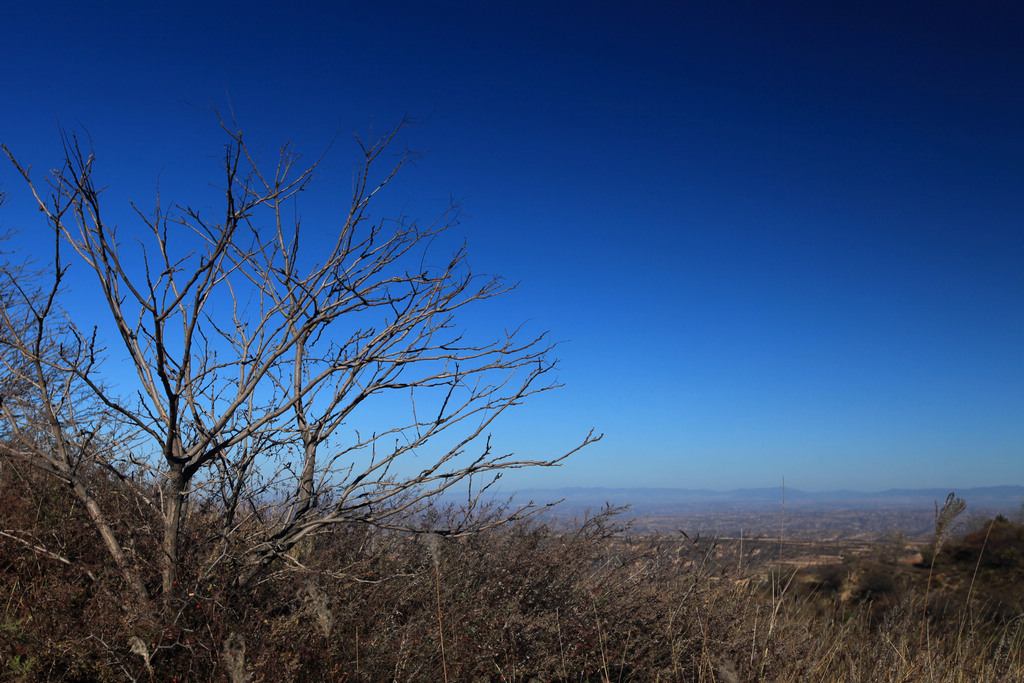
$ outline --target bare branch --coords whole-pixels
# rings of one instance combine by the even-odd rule
[[[517,459],[513,452],[492,452],[491,431],[500,415],[533,396],[555,388],[553,345],[545,334],[529,336],[520,328],[497,332],[460,327],[461,313],[515,288],[498,278],[473,274],[463,247],[440,257],[432,249],[437,237],[460,221],[457,201],[432,223],[379,219],[371,204],[417,155],[405,148],[387,165],[385,156],[411,122],[357,140],[360,159],[353,175],[353,192],[339,210],[336,224],[309,237],[289,209],[315,183],[324,154],[306,165],[287,142],[270,164],[253,151],[233,121],[216,114],[225,136],[222,210],[214,214],[158,199],[151,214],[131,204],[137,225],[125,243],[103,213],[93,154],[74,134],[63,134],[65,165],[48,176],[49,198],[38,192],[29,172],[4,148],[32,191],[57,240],[55,285],[40,298],[18,294],[29,306],[21,319],[6,313],[3,322],[12,337],[5,368],[40,397],[30,421],[28,405],[0,401],[12,453],[76,487],[82,482],[78,463],[94,460],[135,491],[140,505],[158,507],[162,525],[162,591],[172,594],[181,562],[182,522],[194,507],[220,517],[204,549],[211,568],[231,557],[249,568],[239,581],[253,580],[303,539],[335,525],[353,523],[418,533],[430,528],[422,513],[432,500],[459,484],[483,480],[456,526],[430,531],[456,536],[526,516],[542,509],[530,504],[489,516],[472,515],[482,493],[508,469],[553,466],[601,437],[590,433],[575,447],[543,459]],[[55,306],[61,277],[60,244],[90,270],[108,323],[99,332],[85,333]],[[105,383],[101,368],[105,356],[131,365],[131,377],[116,390]],[[387,406],[385,423],[366,406]],[[41,424],[51,444],[33,443]],[[57,353],[46,345],[59,338]],[[125,576],[132,574],[122,553]]]
[[[91,571],[82,567],[63,556],[39,545],[34,544],[9,532],[0,530],[0,536],[16,541],[34,552],[51,558],[84,573],[90,580],[95,582],[97,578]]]

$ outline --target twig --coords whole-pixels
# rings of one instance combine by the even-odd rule
[[[22,544],[35,552],[51,558],[81,571],[87,575],[94,582],[98,579],[90,570],[84,569],[65,557],[40,546],[31,543],[25,540],[4,531],[0,531],[0,535],[18,542]]]

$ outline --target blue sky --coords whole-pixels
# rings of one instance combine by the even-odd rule
[[[0,140],[39,171],[60,162],[59,125],[89,130],[111,213],[126,231],[133,229],[127,200],[150,206],[159,182],[163,199],[210,205],[223,139],[206,104],[233,110],[248,139],[272,152],[286,139],[312,159],[340,132],[303,214],[304,227],[329,234],[332,212],[346,201],[354,159],[349,134],[392,126],[406,114],[424,122],[406,132],[400,143],[429,152],[383,196],[379,210],[430,219],[454,197],[463,199],[467,218],[454,230],[452,245],[466,240],[473,269],[521,282],[517,292],[462,321],[482,331],[521,323],[567,341],[559,350],[563,389],[540,397],[495,427],[497,446],[536,458],[567,449],[593,426],[607,436],[560,469],[509,474],[506,486],[663,486],[723,488],[779,485],[808,489],[1024,484],[1024,9],[1017,3],[590,2],[174,3],[7,3],[0,13],[6,36],[0,47]],[[18,246],[45,257],[47,235],[10,166],[2,166],[0,180],[12,200],[0,213],[0,227],[19,229]],[[85,285],[70,294],[69,307],[84,311]]]

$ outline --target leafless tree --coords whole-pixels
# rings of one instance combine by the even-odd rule
[[[162,523],[161,585],[164,596],[175,592],[182,553],[182,525],[189,514],[215,514],[219,533],[203,550],[206,572],[230,558],[237,568],[236,582],[250,582],[277,559],[293,562],[288,552],[303,539],[340,523],[362,523],[390,529],[461,535],[531,513],[532,503],[489,518],[471,514],[480,493],[507,469],[554,465],[599,437],[589,434],[574,448],[539,461],[492,450],[490,432],[495,418],[532,395],[553,388],[550,341],[515,329],[487,342],[457,326],[456,313],[511,290],[500,278],[472,275],[461,248],[435,264],[430,244],[459,218],[457,203],[431,225],[374,219],[369,203],[413,157],[409,152],[385,157],[402,127],[363,142],[351,200],[346,202],[329,242],[310,240],[289,209],[318,173],[319,161],[304,166],[288,144],[271,165],[261,162],[232,121],[220,121],[226,135],[222,213],[215,217],[181,204],[136,212],[137,228],[119,229],[105,221],[92,151],[73,134],[64,136],[66,164],[48,175],[46,189],[3,147],[28,184],[56,239],[53,285],[31,295],[11,276],[6,285],[22,303],[5,307],[4,371],[27,387],[18,401],[7,391],[2,406],[10,444],[6,452],[67,482],[84,505],[120,571],[143,605],[153,598],[84,482],[83,463],[91,462],[118,477]],[[106,329],[86,331],[57,306],[66,268],[62,254],[88,267],[101,291]],[[468,480],[467,513],[448,529],[427,528],[421,513],[432,497]],[[112,390],[102,362],[108,356],[126,359],[132,371]],[[361,407],[383,399],[391,411],[388,425],[360,420]]]
[[[132,566],[104,511],[93,493],[89,477],[98,464],[111,468],[111,463],[97,457],[102,451],[103,434],[109,434],[102,405],[98,404],[88,386],[79,380],[79,373],[88,364],[81,341],[55,313],[56,300],[64,270],[58,262],[52,286],[42,289],[43,274],[22,265],[7,264],[0,271],[0,431],[3,455],[26,461],[68,485],[82,504],[117,568],[141,605],[148,606],[149,596],[138,573]],[[54,551],[27,541],[19,535],[4,531],[5,535],[42,554],[68,564],[74,564]]]

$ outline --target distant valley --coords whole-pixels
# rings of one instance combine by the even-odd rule
[[[547,516],[562,523],[599,510],[609,503],[615,506],[631,506],[620,516],[623,520],[632,519],[632,534],[676,534],[680,531],[725,536],[783,536],[813,540],[853,540],[874,541],[898,531],[913,539],[925,539],[933,532],[936,500],[941,505],[951,490],[967,501],[968,506],[964,521],[965,528],[995,514],[1020,515],[1024,501],[1024,486],[1003,486],[956,489],[893,489],[877,492],[845,490],[812,492],[780,487],[715,491],[703,489],[574,487],[555,489],[522,489],[515,496],[515,502],[531,501],[541,505],[560,501]]]

